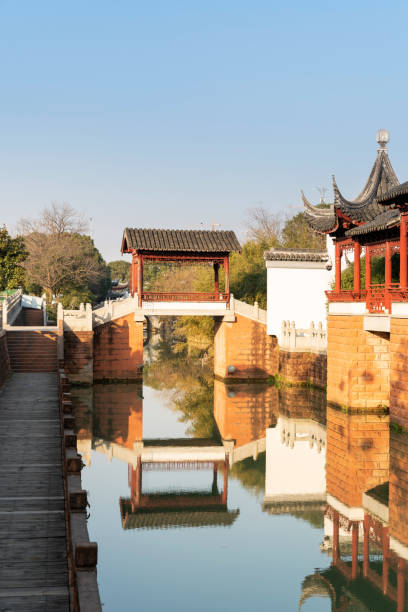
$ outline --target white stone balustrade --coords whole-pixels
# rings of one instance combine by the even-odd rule
[[[305,352],[309,351],[314,352],[326,352],[327,348],[327,335],[326,330],[324,330],[322,322],[319,322],[317,326],[312,321],[308,329],[297,329],[294,321],[282,321],[282,330],[280,346],[281,349],[290,351]]]
[[[2,301],[1,320],[1,326],[5,327],[12,324],[18,315],[21,310],[22,294],[22,290],[20,289]]]

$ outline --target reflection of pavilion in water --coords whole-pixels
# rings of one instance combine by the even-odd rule
[[[238,510],[228,510],[227,502],[228,484],[228,456],[222,444],[212,439],[190,438],[162,439],[143,439],[143,398],[141,385],[93,385],[93,427],[83,419],[83,426],[78,433],[78,448],[89,466],[92,449],[106,455],[110,461],[113,458],[126,462],[128,466],[130,498],[120,498],[120,509],[123,529],[142,528],[166,528],[176,526],[200,526],[231,525],[239,514]],[[143,493],[142,487],[144,471],[204,470],[212,470],[211,491],[187,491]],[[221,466],[223,470],[223,488],[221,494],[218,490],[217,473]],[[76,414],[80,409],[78,400]]]
[[[396,610],[402,612],[407,609],[406,589],[408,552],[408,440],[405,434],[389,432],[389,420],[387,416],[375,414],[348,414],[329,408],[327,414],[327,505],[325,523],[326,543],[331,550],[332,564],[330,568],[308,577],[304,581],[300,606],[309,597],[325,595],[331,599],[333,611],[362,610]]]

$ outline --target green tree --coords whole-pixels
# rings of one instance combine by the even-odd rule
[[[303,248],[320,249],[324,250],[326,247],[326,236],[314,232],[307,223],[303,212],[300,212],[293,217],[287,219],[282,230],[282,236],[281,243],[283,248]]]
[[[0,288],[1,290],[18,288],[24,284],[25,274],[23,263],[27,256],[27,251],[25,246],[24,239],[20,236],[13,238],[10,236],[5,226],[0,228]]]
[[[123,260],[115,260],[107,264],[110,270],[110,273],[112,280],[119,279],[119,282],[123,283],[124,282],[128,282],[129,276],[130,262]]]

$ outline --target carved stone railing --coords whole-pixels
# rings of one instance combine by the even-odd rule
[[[105,301],[103,305],[96,308],[92,311],[93,328],[103,324],[135,312],[138,307],[137,295],[134,297],[130,297],[109,301],[111,300]]]
[[[5,327],[12,324],[18,315],[21,310],[22,290],[18,289],[16,292],[6,298],[2,301],[1,318],[1,326]]]
[[[252,305],[246,303],[236,299],[235,300],[231,294],[230,305],[230,310],[237,314],[261,323],[266,325],[267,321],[267,311],[259,308],[257,301]]]
[[[213,292],[209,293],[210,292],[142,292],[142,301],[153,302],[178,302],[182,301],[191,302],[228,302],[230,295],[227,293],[218,292],[218,293]]]
[[[282,321],[282,330],[280,346],[283,350],[303,352],[311,351],[312,352],[326,352],[327,348],[327,334],[323,327],[322,322],[319,322],[317,326],[312,321],[309,328],[305,329],[296,328],[295,321]]]
[[[61,304],[58,304],[58,322],[63,322],[63,330],[68,331],[92,331],[92,308],[90,303],[85,305],[81,303],[79,309],[75,310],[64,310]]]

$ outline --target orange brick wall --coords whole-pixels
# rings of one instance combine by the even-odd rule
[[[390,347],[391,356],[390,365],[390,412],[391,420],[396,422],[408,428],[408,319],[403,319],[391,318]]]
[[[388,415],[364,414],[346,414],[339,410],[328,407],[327,411],[326,442],[326,470],[327,492],[349,507],[360,507],[362,503],[362,493],[369,489],[387,481],[389,477],[389,419]]]
[[[390,380],[390,347],[389,334],[368,332],[363,330],[363,316],[350,316],[328,315],[328,327],[327,400],[339,405],[356,408],[375,408],[380,405],[389,406]]]
[[[92,384],[93,380],[93,331],[64,331],[64,364],[67,375],[71,382],[79,384]]]
[[[94,331],[94,381],[133,380],[140,380],[142,376],[143,356],[143,322],[134,322],[134,314],[129,314],[112,322],[96,327]]]
[[[266,326],[258,322],[249,319],[237,314],[235,323],[216,321],[215,328],[214,351],[214,374],[222,379],[245,379],[260,380],[265,379],[278,373],[279,359],[279,351],[276,337],[272,337],[266,334]],[[235,373],[228,373],[228,366],[235,366]]]
[[[295,384],[305,384],[309,383],[325,388],[327,376],[327,358],[325,354],[320,354],[308,352],[295,352],[279,350],[279,373],[285,381]]]
[[[389,523],[390,535],[397,539],[406,546],[408,546],[408,515],[407,511],[408,503],[408,434],[391,431],[390,436],[390,479],[389,502]]]
[[[0,336],[0,388],[11,373],[9,355],[8,356],[7,342],[6,333]]]
[[[235,440],[237,448],[238,447],[265,436],[265,428],[276,425],[277,420],[278,392],[277,388],[260,383],[256,384],[236,384],[229,386],[218,380],[214,380],[214,416],[222,438],[226,440]]]
[[[133,449],[134,442],[142,440],[143,436],[143,401],[142,397],[143,393],[142,384],[125,384],[105,385],[97,384],[93,386],[94,394],[94,407],[95,429],[94,434],[98,437],[115,442],[128,448]]]

